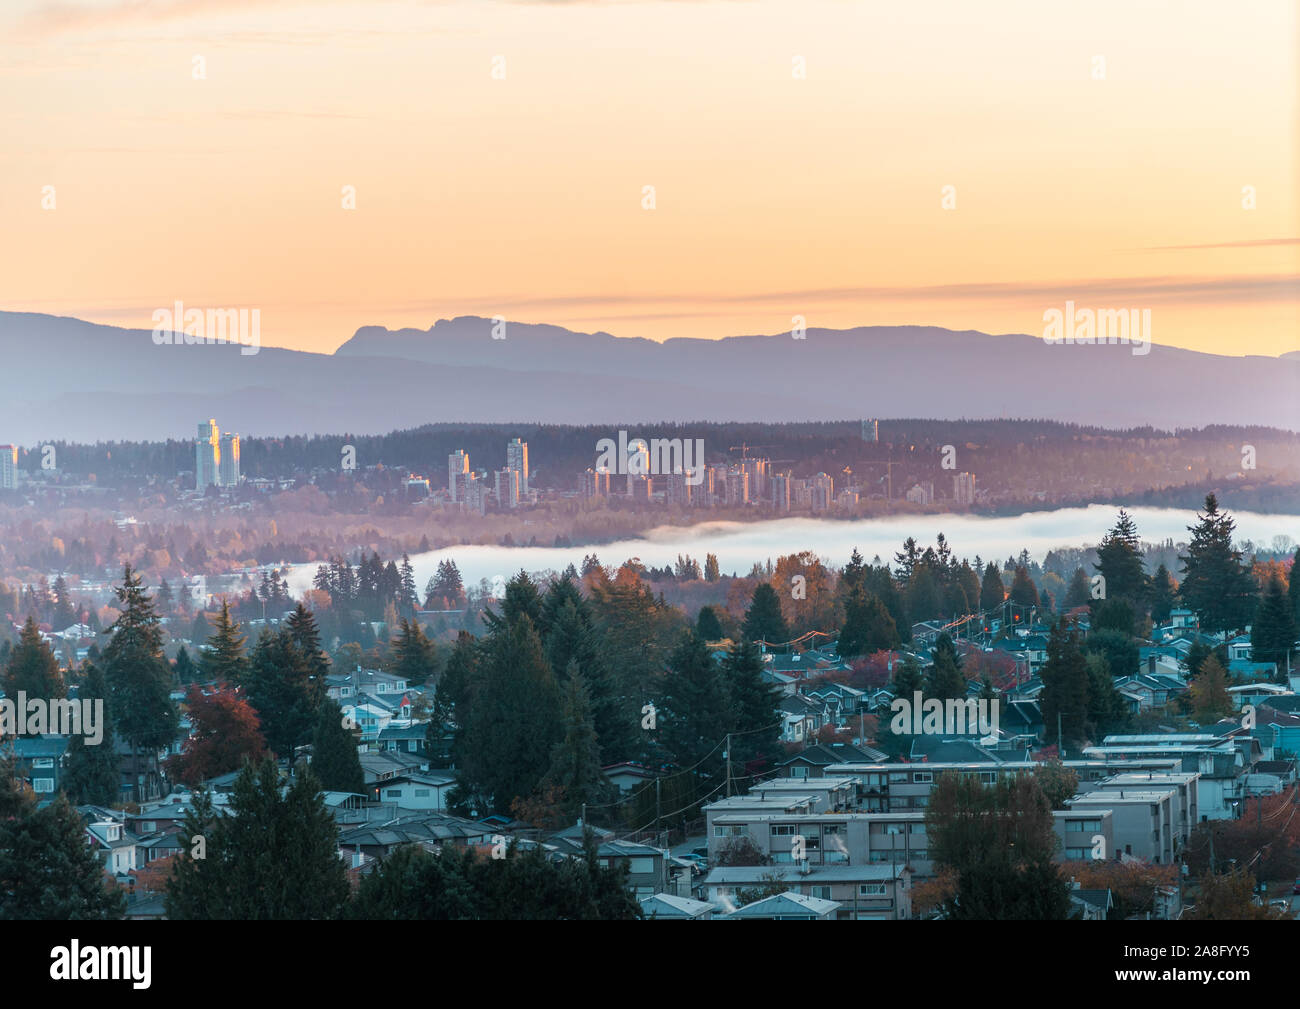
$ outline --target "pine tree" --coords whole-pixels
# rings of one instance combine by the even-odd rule
[[[779,644],[788,640],[789,632],[781,610],[780,600],[774,588],[768,582],[760,582],[754,590],[742,629],[743,636],[754,641],[765,641],[771,644]]]
[[[85,823],[62,793],[48,806],[37,811],[31,797],[15,793],[11,765],[0,763],[0,799],[0,815],[7,808],[17,815],[0,816],[0,920],[117,920],[123,917],[126,904],[123,893],[106,881],[104,867],[85,839]]]
[[[437,671],[437,654],[435,645],[425,634],[417,621],[402,618],[399,623],[399,633],[392,647],[396,657],[393,672],[404,677],[408,684],[415,686],[422,685],[434,677]]]
[[[1063,609],[1068,611],[1077,607],[1089,605],[1091,598],[1091,584],[1084,568],[1079,566],[1074,572],[1068,587]]]
[[[176,707],[170,698],[171,670],[162,650],[162,633],[152,601],[145,591],[140,578],[127,563],[124,569],[123,585],[115,589],[121,614],[108,631],[112,636],[103,653],[103,664],[117,730],[138,757],[141,751],[149,751],[156,768],[158,751],[170,744],[174,738],[178,722]]]
[[[1013,623],[1017,617],[1022,621],[1029,620],[1028,609],[1039,606],[1038,592],[1025,566],[1018,566],[1015,570],[1013,581],[1008,597],[1013,606]]]
[[[235,685],[242,685],[247,678],[248,666],[244,648],[246,639],[240,632],[240,627],[230,616],[228,601],[223,597],[213,633],[207,640],[207,648],[199,653],[199,669],[204,680]]]
[[[610,790],[608,781],[603,775],[598,741],[586,681],[574,661],[568,668],[564,685],[561,711],[563,735],[552,750],[549,769],[542,782],[542,787],[553,786],[561,790],[563,812],[568,819],[576,819],[584,804],[595,804],[607,797]]]
[[[916,691],[924,691],[923,673],[919,664],[913,655],[907,654],[894,670],[894,678],[890,688],[896,697],[905,699],[912,703]]]
[[[927,673],[924,691],[926,698],[946,699],[965,699],[967,695],[967,681],[962,672],[960,659],[951,638],[946,634],[941,634],[936,640],[932,653],[933,663]]]
[[[66,582],[61,573],[56,579],[53,587],[54,601],[52,620],[52,629],[57,632],[66,629],[76,622],[76,612],[72,604]]]
[[[723,763],[721,751],[716,745],[722,728],[730,723],[726,684],[706,643],[690,630],[683,634],[669,659],[668,670],[663,679],[659,718],[662,743],[682,768],[700,766],[699,773],[705,777],[720,773]]]
[[[1126,600],[1136,612],[1144,613],[1150,594],[1150,584],[1144,570],[1140,543],[1135,524],[1127,512],[1121,509],[1116,523],[1103,538],[1097,549],[1098,560],[1096,569],[1104,580],[1104,600]]]
[[[318,782],[310,771],[299,774],[283,794],[274,762],[269,759],[257,766],[247,764],[235,782],[228,815],[213,818],[205,827],[205,859],[179,858],[168,889],[167,910],[169,919],[260,920],[319,920],[339,917],[349,892],[343,863],[338,856],[336,822],[323,802]]]
[[[852,658],[898,647],[901,643],[894,621],[880,599],[860,585],[852,589],[844,602],[845,620],[839,636],[838,650],[841,657]]]
[[[1052,625],[1047,645],[1047,661],[1040,671],[1043,687],[1040,697],[1040,708],[1044,721],[1046,741],[1064,745],[1057,737],[1058,718],[1064,741],[1079,742],[1087,738],[1089,702],[1088,690],[1089,674],[1087,661],[1080,648],[1077,631],[1062,619]]]
[[[191,659],[187,649],[182,645],[178,648],[173,667],[173,672],[176,682],[182,686],[186,686],[196,680],[198,675],[198,668]]]
[[[1255,662],[1276,662],[1279,676],[1284,676],[1288,658],[1293,652],[1297,635],[1297,627],[1290,604],[1279,576],[1274,572],[1260,597],[1251,630],[1252,657]]]
[[[782,692],[775,685],[764,681],[762,656],[756,644],[744,637],[733,644],[722,664],[721,678],[733,717],[731,724],[733,762],[744,764],[779,753],[780,719],[778,708]]]
[[[723,638],[723,630],[715,608],[707,605],[701,608],[697,616],[696,631],[705,641],[717,641]]]
[[[1159,624],[1167,622],[1174,604],[1177,590],[1172,578],[1165,565],[1161,562],[1152,578],[1151,587],[1151,618],[1154,623]]]
[[[263,630],[251,654],[245,689],[249,702],[258,714],[267,745],[277,755],[291,757],[295,749],[311,742],[324,692],[324,682],[313,681],[311,660],[297,647],[290,629],[286,626],[277,631]]]
[[[404,615],[412,615],[414,611],[419,605],[418,589],[415,580],[413,568],[408,555],[403,553],[400,569],[401,589],[400,609]]]
[[[1235,523],[1228,514],[1219,512],[1216,495],[1210,494],[1206,497],[1204,514],[1198,514],[1198,523],[1188,529],[1192,533],[1187,555],[1180,555],[1184,576],[1179,590],[1185,604],[1199,616],[1202,630],[1212,633],[1235,630],[1244,627],[1254,615],[1256,588],[1249,569],[1242,564],[1240,551],[1233,548],[1232,541]]]
[[[341,707],[332,698],[326,698],[321,707],[312,742],[311,770],[324,790],[364,794],[366,790],[363,770],[360,764],[355,733],[345,726]]]
[[[25,622],[16,645],[10,653],[5,666],[3,683],[5,694],[16,701],[18,692],[23,691],[30,698],[49,700],[65,697],[66,690],[56,657],[41,635],[33,617],[29,616]]]
[[[74,803],[80,805],[90,804],[110,806],[120,801],[120,775],[106,681],[102,671],[93,663],[87,663],[77,695],[78,701],[102,702],[102,735],[99,744],[90,745],[84,733],[74,734],[69,742],[62,785]]]

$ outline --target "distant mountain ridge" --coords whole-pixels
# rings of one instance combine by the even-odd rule
[[[958,332],[932,327],[863,327],[847,330],[811,329],[798,341],[789,334],[653,341],[508,321],[503,339],[493,339],[493,320],[471,316],[439,321],[427,331],[364,326],[332,355],[264,347],[252,356],[231,345],[156,346],[148,330],[129,330],[47,315],[0,312],[0,346],[10,367],[9,395],[0,400],[0,442],[192,438],[199,418],[216,417],[223,429],[258,435],[333,432],[377,433],[433,422],[526,422],[627,425],[655,421],[826,420],[862,417],[1043,418],[1116,428],[1149,425],[1162,428],[1260,424],[1300,432],[1300,353],[1277,357],[1228,357],[1158,346],[1142,357],[1123,346],[1051,346],[1029,335]]]

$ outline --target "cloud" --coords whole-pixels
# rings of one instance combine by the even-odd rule
[[[1167,251],[1213,249],[1273,247],[1277,246],[1300,245],[1300,238],[1284,238],[1260,239],[1216,243],[1149,247],[1144,247],[1141,251]]]

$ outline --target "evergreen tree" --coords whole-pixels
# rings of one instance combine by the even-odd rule
[[[890,689],[896,697],[912,701],[916,691],[924,689],[923,673],[919,664],[913,655],[907,654],[895,668],[893,681]]]
[[[72,604],[66,582],[61,573],[56,579],[53,587],[54,603],[52,618],[52,629],[57,632],[65,630],[76,622],[77,613]]]
[[[213,633],[207,640],[207,647],[199,654],[199,669],[204,680],[235,685],[243,684],[246,680],[248,667],[244,650],[245,638],[240,632],[240,626],[231,619],[227,598],[223,597]]]
[[[85,824],[63,793],[48,806],[37,810],[30,794],[20,793],[15,787],[12,765],[0,760],[0,920],[44,920],[48,921],[115,920],[122,918],[126,904],[124,894],[106,881],[104,868],[94,850],[86,843]]]
[[[743,636],[754,641],[765,641],[771,644],[783,643],[789,639],[789,632],[781,610],[780,600],[774,588],[768,582],[760,582],[754,590],[742,629]]]
[[[1091,600],[1091,584],[1084,568],[1079,566],[1074,572],[1071,578],[1064,603],[1064,609],[1068,611],[1077,607],[1089,605]]]
[[[404,615],[413,615],[414,610],[419,607],[419,598],[412,565],[407,554],[403,553],[400,569],[401,592],[400,599],[400,609]]]
[[[438,666],[436,645],[425,635],[418,621],[402,618],[399,623],[399,633],[393,648],[396,658],[393,671],[405,678],[408,684],[415,686],[424,684],[436,676]]]
[[[933,663],[927,673],[924,691],[926,698],[949,699],[965,699],[967,695],[967,681],[962,672],[960,659],[951,638],[946,634],[940,634],[932,651]]]
[[[1277,664],[1279,677],[1284,677],[1288,658],[1292,654],[1297,636],[1297,625],[1280,577],[1274,572],[1260,597],[1251,629],[1252,657],[1255,662],[1272,662]]]
[[[1117,677],[1136,675],[1139,671],[1139,661],[1140,655],[1137,645],[1129,635],[1113,630],[1095,630],[1080,644],[1085,653],[1098,655],[1104,658],[1112,675]]]
[[[531,618],[521,607],[511,616],[500,618],[485,642],[481,679],[470,706],[460,745],[463,767],[459,804],[481,812],[507,813],[514,799],[531,795],[547,768],[550,755],[559,737],[559,690]],[[513,608],[507,604],[504,611],[509,615]]]
[[[16,703],[18,691],[23,691],[29,698],[51,700],[65,697],[66,690],[56,657],[41,635],[33,617],[28,616],[20,633],[18,642],[11,652],[5,665],[3,682],[5,694]]]
[[[74,804],[111,806],[120,800],[120,775],[112,723],[112,714],[108,701],[108,688],[103,674],[95,663],[87,663],[77,695],[78,701],[102,702],[102,735],[98,745],[90,745],[84,733],[74,734],[69,741],[62,786]]]
[[[704,580],[708,582],[717,582],[720,578],[719,565],[717,556],[712,553],[707,553],[704,569]]]
[[[1140,543],[1135,524],[1127,512],[1121,509],[1116,523],[1103,538],[1097,549],[1098,560],[1096,569],[1104,581],[1104,601],[1125,600],[1136,612],[1144,612],[1150,595],[1150,584],[1144,570]]]
[[[743,764],[780,753],[779,743],[781,727],[778,707],[782,692],[775,685],[764,681],[762,655],[754,642],[742,637],[733,644],[722,664],[723,691],[730,701],[733,762]]]
[[[995,564],[991,563],[985,567],[983,575],[980,592],[980,608],[987,614],[996,614],[1002,605],[1006,597],[1006,592],[999,572]]]
[[[1087,738],[1089,727],[1088,723],[1089,701],[1088,693],[1089,675],[1087,661],[1080,648],[1076,629],[1060,618],[1051,628],[1047,645],[1047,661],[1040,671],[1043,687],[1040,697],[1040,708],[1044,721],[1046,741],[1063,746],[1065,741],[1077,743]],[[1058,718],[1063,740],[1057,738]]]
[[[1018,566],[1015,570],[1013,581],[1008,597],[1013,606],[1012,613],[1012,623],[1018,618],[1021,622],[1029,619],[1028,609],[1039,606],[1038,592],[1025,566]]]
[[[268,759],[260,765],[247,764],[235,782],[228,815],[213,818],[205,827],[206,858],[194,859],[183,855],[178,859],[168,888],[167,913],[169,920],[203,919],[226,920],[314,920],[338,918],[348,895],[347,877],[337,849],[337,827],[320,794],[319,784],[310,771],[300,774],[283,793],[274,762]]]
[[[590,698],[585,680],[575,661],[570,663],[563,690],[562,709],[563,736],[552,750],[549,769],[543,781],[543,787],[552,786],[560,790],[562,811],[568,819],[576,819],[584,804],[596,804],[609,795],[610,784],[603,774],[598,739],[594,723]]]
[[[845,600],[845,620],[838,639],[838,650],[841,657],[852,658],[898,647],[901,643],[894,621],[880,599],[859,585],[853,588]]]
[[[182,686],[195,682],[198,676],[198,668],[191,659],[187,649],[182,645],[178,648],[173,667],[173,674],[176,682]]]
[[[680,767],[692,767],[701,763],[701,775],[715,775],[721,771],[723,762],[721,751],[716,744],[723,733],[718,730],[730,723],[726,685],[705,642],[692,632],[686,631],[669,659],[668,671],[663,680],[659,720],[662,741]]]
[[[112,636],[103,653],[103,664],[118,732],[137,756],[147,750],[156,769],[158,751],[172,743],[178,723],[176,708],[170,697],[171,669],[163,654],[161,630],[152,600],[145,591],[140,578],[127,563],[124,569],[123,584],[115,590],[119,603],[120,615],[108,631]]]
[[[249,702],[258,714],[268,747],[275,754],[290,758],[297,747],[304,746],[312,741],[325,685],[312,679],[312,662],[296,645],[291,631],[287,626],[277,631],[264,630],[253,648],[245,687]]]
[[[365,794],[366,790],[363,770],[360,764],[355,733],[344,725],[342,709],[332,698],[327,697],[321,704],[312,742],[311,769],[323,790]]]
[[[1183,567],[1183,580],[1179,588],[1183,602],[1199,616],[1202,630],[1212,633],[1235,630],[1244,627],[1254,614],[1256,592],[1254,579],[1241,560],[1241,552],[1233,548],[1232,540],[1235,524],[1231,516],[1219,512],[1216,496],[1211,493],[1206,497],[1204,514],[1198,514],[1198,523],[1188,529],[1192,534],[1187,554],[1179,557]]]
[[[1292,561],[1288,574],[1288,595],[1291,603],[1293,616],[1300,627],[1300,547],[1298,547]]]
[[[1151,583],[1151,620],[1157,624],[1166,623],[1169,619],[1175,600],[1177,590],[1172,578],[1165,565],[1161,563],[1157,568]]]
[[[1101,736],[1121,730],[1127,725],[1129,718],[1127,703],[1116,687],[1111,668],[1104,654],[1090,653],[1086,657],[1088,674],[1088,719]]]
[[[723,630],[716,611],[713,607],[707,605],[701,608],[697,617],[696,630],[700,637],[707,641],[717,641],[723,638]]]

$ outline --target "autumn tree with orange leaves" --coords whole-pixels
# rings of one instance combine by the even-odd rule
[[[221,684],[212,692],[206,693],[197,685],[191,686],[187,694],[186,705],[192,730],[180,753],[167,761],[167,771],[170,776],[190,786],[212,777],[240,769],[246,759],[258,762],[266,753],[266,742],[260,730],[260,722],[257,714],[238,689]]]

